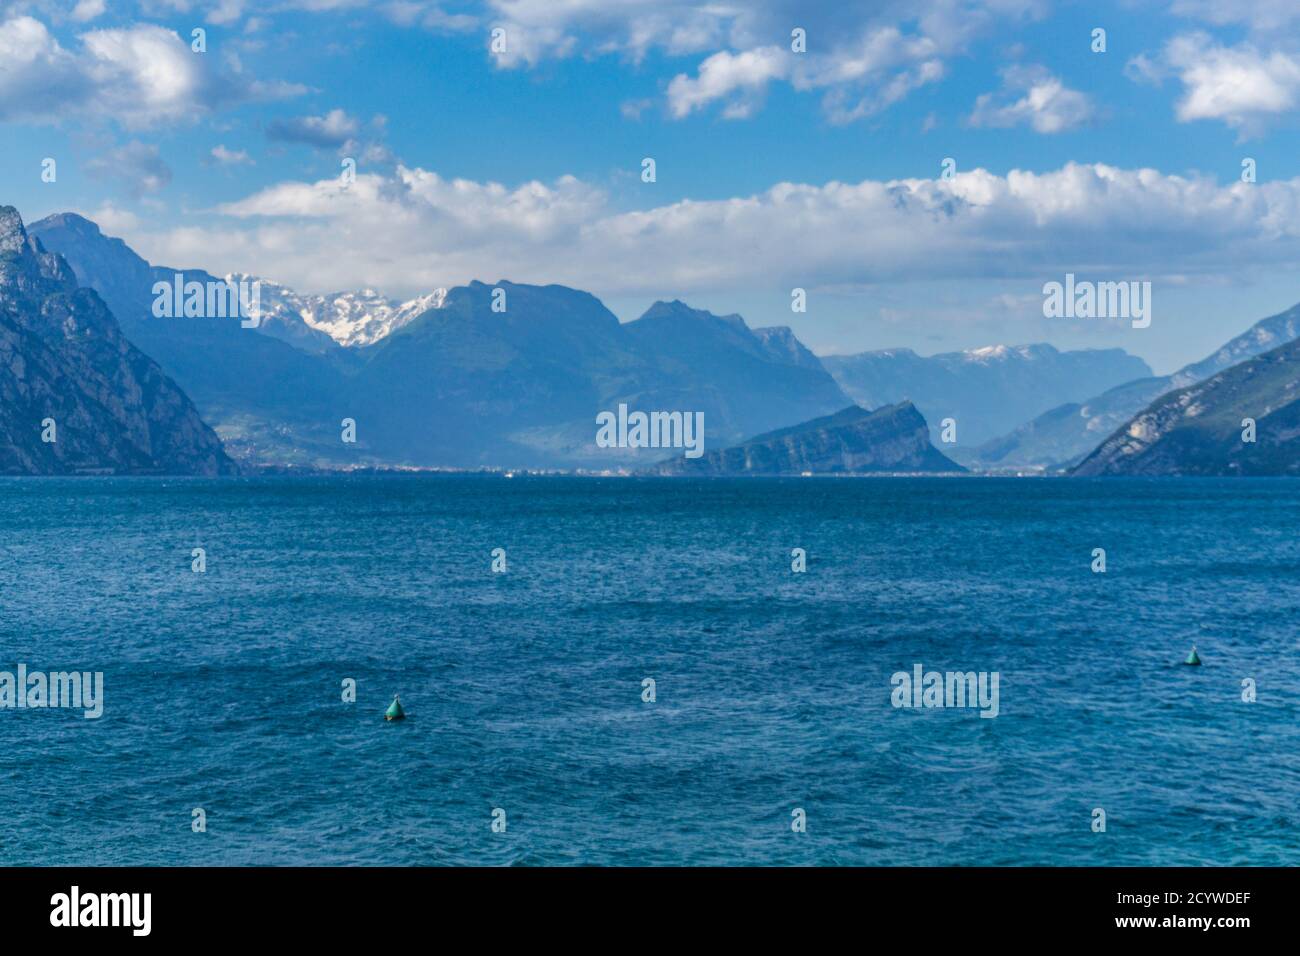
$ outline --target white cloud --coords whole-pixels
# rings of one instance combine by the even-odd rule
[[[106,5],[105,0],[79,0],[75,6],[71,15],[73,19],[79,22],[88,22],[106,13]]]
[[[140,217],[132,211],[123,209],[108,201],[93,209],[80,213],[96,223],[106,235],[114,235],[128,234],[138,231],[143,227]]]
[[[347,189],[337,180],[281,183],[223,207],[198,226],[126,237],[154,261],[198,263],[217,273],[250,271],[307,291],[370,286],[398,296],[475,278],[570,284],[603,295],[669,295],[791,288],[845,288],[917,280],[1016,278],[1040,281],[1070,271],[1128,278],[1172,276],[1236,277],[1253,269],[1289,268],[1300,254],[1300,180],[1220,186],[1211,181],[1098,165],[1071,164],[1047,174],[1015,171],[1001,177],[978,169],[947,180],[902,180],[814,185],[783,183],[755,195],[709,201],[683,201],[635,212],[618,211],[603,191],[570,177],[515,186],[443,178],[429,171],[399,166],[391,176],[363,172]]]
[[[236,22],[243,17],[244,9],[244,0],[219,0],[208,13],[206,18],[209,23],[223,25]]]
[[[743,118],[754,108],[755,100],[771,80],[786,76],[791,68],[794,55],[778,47],[763,47],[737,54],[721,51],[708,58],[700,65],[698,79],[679,74],[670,82],[667,93],[670,111],[674,117],[681,118],[715,100],[730,96],[739,90],[745,98],[732,102],[725,114],[730,118]]]
[[[847,122],[877,113],[916,89],[945,75],[945,62],[997,23],[1040,13],[1038,0],[880,0],[867,4],[809,4],[795,0],[754,0],[744,3],[701,4],[684,0],[566,0],[491,0],[498,17],[490,24],[505,31],[506,50],[495,58],[500,67],[533,66],[547,58],[620,54],[638,62],[654,49],[672,56],[707,54],[695,72],[675,75],[668,88],[669,113],[680,118],[714,103],[722,103],[724,115],[737,119],[755,112],[769,83],[787,81],[797,90],[825,92],[824,108],[833,122]],[[791,51],[791,31],[796,28],[806,31],[806,53]]]
[[[477,17],[467,14],[452,14],[445,11],[441,4],[419,0],[394,0],[381,7],[389,19],[401,26],[420,26],[426,29],[442,32],[465,32],[478,26],[479,22]]]
[[[354,138],[361,127],[358,121],[341,109],[335,109],[322,116],[307,116],[288,119],[278,119],[271,122],[267,129],[267,135],[274,140],[302,143],[321,148],[339,148]]]
[[[219,164],[223,166],[254,165],[254,162],[245,150],[230,150],[221,143],[210,151],[210,156]]]
[[[196,54],[175,32],[150,24],[81,33],[79,52],[64,48],[40,20],[20,15],[0,23],[0,121],[56,122],[67,118],[110,117],[131,128],[192,120],[202,113],[243,101],[276,98],[303,92],[298,86],[258,83],[238,74],[219,73],[208,55]]]
[[[134,141],[121,146],[110,149],[85,162],[85,170],[93,178],[115,181],[122,185],[132,196],[137,197],[157,192],[169,185],[172,179],[172,170],[162,158],[157,146]]]
[[[918,87],[941,79],[946,69],[939,55],[946,48],[929,36],[907,35],[893,25],[869,30],[851,42],[838,41],[836,46],[823,52],[793,53],[788,47],[766,46],[735,54],[723,50],[702,62],[696,79],[681,73],[668,86],[670,112],[678,119],[716,100],[728,101],[723,114],[733,119],[748,116],[756,109],[769,82],[783,78],[799,91],[826,90],[823,106],[831,121],[842,124],[879,113]]]
[[[1087,95],[1067,87],[1042,66],[1016,66],[1002,70],[1003,88],[998,94],[988,93],[979,95],[970,119],[972,125],[1004,128],[1024,124],[1043,134],[1054,134],[1075,128],[1090,121],[1095,116],[1095,108]]]
[[[1158,85],[1167,78],[1167,68],[1159,57],[1152,57],[1143,52],[1131,58],[1125,65],[1124,70],[1125,75],[1134,82]]]
[[[644,112],[654,105],[654,100],[647,98],[639,98],[641,99],[626,100],[620,104],[620,112],[623,117],[630,120],[639,120]]]
[[[1183,122],[1205,119],[1220,120],[1246,134],[1259,132],[1269,121],[1294,111],[1300,103],[1300,59],[1281,52],[1264,53],[1247,42],[1232,47],[1219,45],[1203,33],[1173,38],[1163,52],[1163,65],[1177,74],[1184,87],[1184,94],[1176,108],[1178,119]]]
[[[251,3],[246,0],[140,0],[140,7],[145,14],[156,16],[164,16],[180,13],[187,14],[194,12],[201,14],[207,23],[225,25],[237,22],[252,8],[261,7],[262,11],[298,10],[323,13],[352,10],[374,5],[372,0],[278,0],[274,3]],[[430,20],[436,19],[439,5],[423,0],[398,0],[385,6],[407,17],[404,26],[419,22],[421,13]]]
[[[942,78],[945,72],[944,64],[938,60],[927,60],[898,72],[867,96],[858,97],[856,103],[850,102],[853,97],[843,88],[832,90],[825,98],[824,105],[832,122],[843,124],[878,113],[902,99],[914,89]]]
[[[476,13],[450,12],[432,0],[282,0],[269,7],[256,7],[245,0],[141,0],[145,12],[194,15],[214,24],[233,25],[246,18],[248,29],[258,26],[260,11],[302,10],[319,13],[360,11],[369,6],[394,23],[442,32],[481,31],[486,45],[490,28],[505,30],[505,51],[492,57],[503,68],[534,66],[552,57],[619,55],[638,63],[653,51],[673,57],[703,56],[695,68],[676,74],[668,85],[668,114],[680,118],[717,104],[727,118],[747,117],[759,109],[770,83],[787,82],[797,90],[822,92],[824,109],[832,122],[843,123],[877,114],[921,86],[945,76],[947,59],[964,51],[975,37],[988,34],[995,25],[1040,14],[1047,0],[874,0],[868,3],[810,5],[802,0],[756,0],[703,3],[693,0],[484,0]],[[807,52],[796,54],[790,50],[790,33],[796,27],[806,32]],[[104,0],[80,0],[87,11]]]
[[[97,97],[106,104],[108,111],[137,122],[179,118],[201,101],[200,93],[206,78],[196,64],[199,59],[175,33],[157,26],[138,26],[133,28],[100,30],[85,34],[81,38],[88,55],[83,68],[94,85]]]
[[[1300,20],[1300,5],[1293,0],[1247,0],[1243,2],[1226,2],[1222,0],[1174,0],[1170,7],[1173,13],[1196,18],[1215,25],[1245,24],[1256,32],[1263,33],[1288,26]]]
[[[702,7],[687,0],[624,0],[615,4],[604,0],[567,0],[562,4],[547,0],[493,0],[488,5],[495,12],[484,25],[505,30],[506,48],[496,59],[503,66],[535,65],[547,58],[565,57],[579,53],[593,54],[619,52],[639,61],[653,48],[659,47],[674,55],[696,53],[719,48],[729,23],[744,15],[743,8],[724,5]]]

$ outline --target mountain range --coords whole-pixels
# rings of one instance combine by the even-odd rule
[[[210,475],[234,474],[235,466],[187,396],[154,361],[129,342],[103,300],[92,290],[80,287],[67,263],[26,232],[16,208],[0,205],[0,409],[0,474],[72,474],[108,471],[121,474],[178,473]]]
[[[245,464],[313,465],[339,455],[339,421],[347,414],[338,402],[345,382],[344,368],[348,349],[329,356],[306,352],[276,337],[242,327],[238,321],[202,318],[156,318],[152,312],[155,282],[172,283],[178,274],[183,282],[216,283],[224,280],[198,269],[176,270],[151,266],[120,240],[104,236],[96,224],[77,215],[63,214],[33,223],[30,230],[45,246],[66,258],[80,284],[100,294],[132,342],[156,360],[193,400],[207,422],[218,432],[231,456]]]
[[[594,416],[623,402],[634,408],[704,412],[706,445],[716,447],[836,411],[852,403],[818,361],[787,329],[750,329],[739,315],[717,316],[677,301],[656,303],[634,322],[622,323],[593,296],[566,287],[476,282],[398,305],[382,300],[383,316],[365,312],[363,294],[305,298],[275,285],[263,286],[265,321],[255,330],[226,319],[158,319],[151,312],[155,282],[222,282],[205,271],[154,266],[80,216],[62,213],[33,224],[32,233],[67,259],[81,284],[97,291],[119,317],[123,330],[186,390],[238,460],[255,465],[295,464],[608,468],[645,464],[645,449],[596,448]],[[340,441],[342,420],[356,421],[356,444]]]
[[[977,448],[965,461],[984,468],[1038,469],[1065,469],[1077,464],[1103,441],[1163,394],[1207,379],[1223,370],[1300,337],[1300,304],[1286,311],[1259,321],[1205,358],[1166,376],[1138,378],[1110,389],[1080,403],[1068,403],[1057,406],[1004,435]]]
[[[871,408],[910,399],[928,421],[936,442],[944,419],[952,418],[957,426],[954,456],[1003,434],[1032,417],[1066,402],[1079,401],[1118,384],[1153,374],[1144,361],[1120,349],[1096,349],[1062,352],[1047,344],[995,346],[923,357],[908,349],[874,351],[848,356],[826,356],[821,362],[856,403]]]
[[[1079,464],[1080,473],[1199,473],[1190,465],[1172,464],[1190,428],[1238,414],[1235,395],[1257,393],[1219,374],[1298,338],[1300,306],[1262,321],[1203,360],[1167,376],[1153,376],[1143,361],[1119,349],[1060,351],[1049,345],[997,346],[923,357],[906,348],[819,359],[786,327],[752,328],[738,315],[716,315],[675,300],[656,302],[639,318],[622,324],[594,295],[562,286],[478,281],[396,302],[373,290],[304,295],[271,280],[155,266],[81,216],[69,213],[49,217],[24,230],[15,210],[4,216],[7,343],[5,433],[10,471],[107,470],[225,473],[237,467],[500,467],[708,473],[902,470],[1065,470]],[[668,448],[597,446],[596,416],[617,409],[703,414],[704,457],[670,460]],[[165,318],[154,315],[155,285],[258,282],[262,322],[252,329],[232,318]],[[40,365],[48,383],[79,367],[78,386],[69,390],[85,427],[58,450],[33,446],[23,374]],[[98,351],[68,330],[56,356],[48,353],[56,314],[67,329],[97,330]],[[1178,423],[1162,396],[1184,394],[1188,422]],[[102,445],[83,444],[107,408]],[[934,447],[948,419],[954,419],[957,441]],[[1287,387],[1276,361],[1259,381]],[[1212,454],[1218,431],[1186,446]],[[1282,393],[1262,405],[1274,416],[1288,404]],[[1212,381],[1220,383],[1191,397],[1186,388]],[[918,444],[916,425],[930,433]]]
[[[1104,441],[1072,471],[1079,476],[1132,475],[1157,476],[1224,476],[1247,475],[1279,476],[1300,474],[1300,341],[1294,341],[1234,365],[1202,381],[1167,392]]]

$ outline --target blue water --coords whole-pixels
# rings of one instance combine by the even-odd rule
[[[104,671],[105,711],[98,721],[66,709],[0,709],[0,864],[1300,864],[1300,482],[980,479],[708,480],[370,476],[317,478],[0,480],[0,669]],[[889,676],[919,662],[928,669],[999,672],[999,717],[983,720],[971,709],[894,709]],[[412,719],[388,725],[380,715],[398,691]],[[790,573],[791,548],[807,549],[808,573]],[[1091,573],[1092,548],[1106,548],[1108,573]],[[192,547],[207,549],[207,573],[190,571]],[[491,550],[506,548],[508,572],[491,573]],[[791,809],[807,811],[807,833],[791,831]],[[1258,701],[1241,701],[1243,677],[1257,681]],[[207,833],[191,832],[193,808],[206,810]],[[341,701],[343,679],[356,679],[358,702]],[[641,701],[644,677],[657,681],[655,703]],[[1194,642],[1205,666],[1179,665]],[[496,807],[506,810],[506,832],[490,829]],[[1107,813],[1106,833],[1091,830],[1096,807]]]

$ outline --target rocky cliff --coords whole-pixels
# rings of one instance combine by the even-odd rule
[[[94,291],[79,287],[70,268],[60,256],[46,252],[37,240],[28,236],[15,208],[0,205],[0,474],[152,473],[214,475],[237,471],[214,432],[203,422],[190,400],[159,367],[124,338],[113,315]]]
[[[663,475],[774,475],[918,472],[962,472],[963,468],[936,450],[931,443],[925,419],[909,401],[871,411],[854,405],[834,414],[758,436],[733,447],[707,452],[699,458],[678,457],[656,466],[651,472]]]

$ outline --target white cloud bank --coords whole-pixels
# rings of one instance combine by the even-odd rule
[[[446,179],[426,170],[399,166],[391,176],[364,173],[345,189],[338,180],[282,183],[221,207],[201,223],[161,233],[132,232],[124,237],[155,263],[261,274],[300,289],[321,292],[369,285],[399,297],[474,279],[570,284],[603,295],[664,295],[783,288],[847,288],[902,281],[1000,277],[1044,281],[1069,271],[1115,277],[1234,278],[1252,270],[1292,270],[1300,252],[1300,180],[1222,186],[1209,180],[1166,175],[1157,171],[1071,163],[1051,173],[964,171],[948,181],[915,179],[810,185],[782,183],[756,195],[713,201],[683,201],[634,212],[615,210],[604,192],[571,177],[508,188],[499,184]]]

